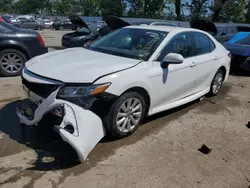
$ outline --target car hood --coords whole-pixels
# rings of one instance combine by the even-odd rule
[[[130,26],[131,24],[115,16],[107,16],[103,18],[103,22],[104,20],[110,29],[111,28],[113,30],[119,29],[123,27]]]
[[[71,15],[73,16],[69,16],[69,18],[72,24],[76,25],[77,26],[88,28],[90,30],[87,25],[85,21],[80,17],[76,15]]]
[[[191,28],[198,29],[203,31],[212,33],[213,35],[217,35],[217,30],[216,25],[212,22],[205,20],[199,19],[195,19],[191,21],[190,24]]]
[[[126,58],[110,55],[93,51],[82,48],[73,48],[71,49],[61,50],[53,52],[48,53],[40,56],[35,57],[26,63],[26,67],[29,71],[33,73],[44,77],[53,79],[67,83],[91,83],[100,77],[116,72],[124,70],[132,67],[138,64],[141,60],[137,60]]]

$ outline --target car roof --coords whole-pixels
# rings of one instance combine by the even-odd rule
[[[202,31],[197,29],[187,28],[177,27],[173,26],[157,25],[158,26],[152,25],[141,25],[137,26],[131,25],[133,26],[128,26],[125,28],[131,28],[146,29],[161,31],[171,32],[176,33],[187,31],[194,31],[204,33],[206,33]]]

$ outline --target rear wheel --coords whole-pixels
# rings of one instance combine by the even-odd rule
[[[25,55],[21,52],[17,50],[13,49],[7,49],[0,52],[0,75],[5,76],[16,76],[20,75],[27,59]]]
[[[145,114],[146,104],[144,99],[139,93],[135,92],[130,92],[123,95],[112,105],[108,114],[104,121],[106,130],[108,136],[117,137],[125,137],[132,134],[138,127],[141,123],[144,118]]]
[[[63,26],[60,26],[59,28],[61,31],[64,30]]]
[[[220,68],[215,75],[212,82],[209,94],[209,96],[216,96],[219,92],[222,86],[224,80],[224,76],[225,76],[223,71]]]

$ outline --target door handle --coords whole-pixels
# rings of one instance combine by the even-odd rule
[[[216,56],[215,55],[214,60],[218,60],[219,58],[220,57]]]
[[[190,65],[190,67],[195,67],[196,66],[196,62],[192,62]]]

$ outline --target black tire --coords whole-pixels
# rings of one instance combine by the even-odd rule
[[[108,114],[104,119],[104,124],[106,131],[107,136],[110,137],[120,138],[128,136],[134,133],[139,126],[142,122],[145,116],[146,110],[146,104],[145,100],[142,95],[137,92],[128,92],[119,97],[111,106]],[[126,132],[122,132],[120,131],[116,122],[117,114],[123,103],[132,98],[138,99],[140,102],[142,106],[142,109],[141,116],[138,122],[134,128],[130,131]]]
[[[209,90],[208,96],[217,96],[219,92],[224,81],[225,75],[224,71],[221,69],[219,69],[216,73],[213,79],[210,87],[210,92]],[[217,81],[216,80],[218,76],[219,78],[219,75],[222,75],[222,78],[221,83],[219,88],[215,91],[213,88]]]
[[[38,25],[36,28],[36,30],[42,30],[42,26]]]
[[[27,61],[27,58],[25,54],[20,51],[13,49],[6,49],[1,51],[0,52],[0,75],[2,76],[9,77],[13,76],[17,76],[21,75],[21,73],[26,61]],[[9,53],[10,53],[18,55],[20,57],[22,64],[21,62],[20,70],[14,73],[7,72],[2,66],[1,58],[5,56],[4,55],[8,54]]]
[[[65,29],[63,28],[65,27],[61,26],[60,25],[59,30],[63,31]]]

